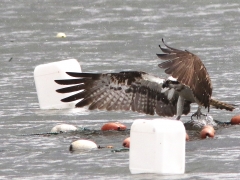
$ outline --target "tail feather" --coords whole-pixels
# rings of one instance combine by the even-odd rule
[[[233,111],[235,108],[233,104],[230,104],[223,102],[213,99],[210,99],[210,105],[216,108],[217,109],[224,109],[228,111]]]

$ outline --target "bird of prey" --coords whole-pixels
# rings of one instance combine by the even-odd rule
[[[88,106],[90,110],[98,109],[100,110],[115,111],[119,110],[124,111],[134,111],[152,115],[156,114],[169,117],[176,115],[176,119],[180,119],[182,114],[188,114],[190,111],[190,103],[197,103],[199,106],[198,111],[195,113],[198,117],[201,113],[201,107],[203,106],[209,109],[210,105],[216,108],[225,109],[231,112],[234,108],[232,105],[212,99],[212,86],[210,78],[205,67],[199,58],[195,55],[187,51],[182,51],[168,46],[163,42],[166,48],[158,47],[166,54],[157,54],[158,57],[165,61],[158,66],[167,70],[164,71],[171,76],[167,79],[163,79],[141,71],[125,71],[117,73],[93,73],[65,72],[75,78],[69,79],[55,80],[56,83],[63,85],[72,85],[56,90],[59,93],[66,93],[75,92],[77,93],[61,100],[63,102],[69,102],[79,100],[75,106],[80,107]]]

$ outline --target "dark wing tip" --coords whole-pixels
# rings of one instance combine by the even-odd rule
[[[57,89],[56,92],[61,93],[62,93],[61,90],[62,89]]]
[[[163,49],[160,44],[159,47],[161,50],[162,52],[163,50],[161,49]]]
[[[162,41],[165,46],[170,49],[172,49],[172,48],[168,46],[165,42],[163,38],[162,37]]]
[[[78,95],[76,94],[62,99],[60,100],[63,102],[70,102],[80,99],[76,97]]]
[[[68,75],[73,77],[77,77],[76,74],[78,73],[72,72],[66,72],[67,75],[68,73]]]
[[[56,83],[61,85],[61,80],[54,80]]]
[[[159,66],[157,67],[162,68],[162,63],[157,65]]]
[[[73,100],[70,100],[66,98],[60,100],[63,102],[71,102]]]
[[[164,38],[162,38],[162,41],[165,46]],[[161,45],[159,45],[159,48],[162,49]]]
[[[156,54],[158,58],[159,58],[163,60],[169,60],[168,54]]]

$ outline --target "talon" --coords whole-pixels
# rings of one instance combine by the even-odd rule
[[[196,119],[201,119],[201,116],[206,116],[207,118],[207,114],[203,114],[202,112],[197,112],[199,111],[195,112],[193,115],[192,113],[191,120],[193,120],[193,116],[196,116],[198,118]]]
[[[200,119],[201,117],[201,115],[206,116],[208,115],[202,113],[201,110],[201,106],[198,106],[198,108],[196,112],[191,116],[191,119],[193,120],[192,116],[193,118],[193,116],[197,116],[197,119]]]

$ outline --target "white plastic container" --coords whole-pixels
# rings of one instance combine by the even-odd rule
[[[135,120],[131,127],[130,133],[130,137],[131,141],[130,148],[129,169],[132,174],[147,173],[154,173],[166,175],[175,174],[183,174],[185,171],[185,154],[186,132],[184,126],[182,122],[177,120],[164,119],[160,119],[150,120]]]
[[[66,72],[81,72],[81,68],[79,62],[75,59],[68,59],[70,60],[66,60],[39,65],[35,68],[34,73],[34,77],[40,108],[43,109],[63,109],[72,108],[76,105],[75,104],[74,102],[65,103],[60,100],[71,95],[75,93],[69,93],[65,94],[59,93],[56,92],[57,89],[65,87],[65,86],[57,84],[54,80],[61,79],[70,79],[75,78],[66,74]]]

